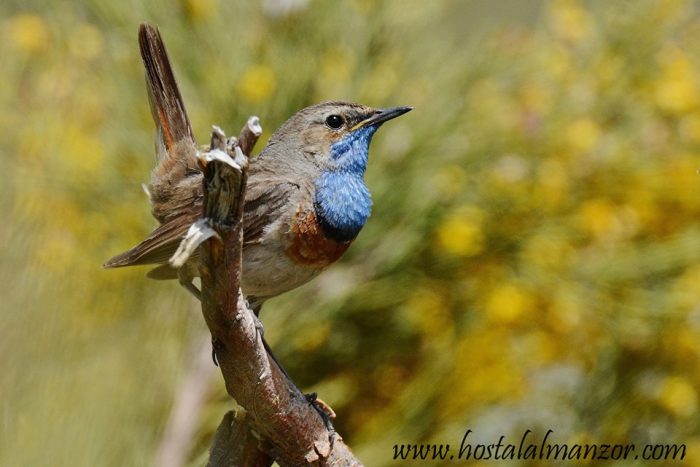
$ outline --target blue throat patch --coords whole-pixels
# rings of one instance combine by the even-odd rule
[[[316,181],[316,195],[315,204],[316,216],[327,236],[336,240],[345,241],[354,239],[366,222],[371,212],[372,201],[369,191],[364,182],[364,176],[367,166],[369,146],[373,135],[379,126],[373,125],[356,130],[331,146],[331,167],[323,172]]]

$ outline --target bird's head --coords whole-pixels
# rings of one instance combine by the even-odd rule
[[[411,107],[398,107],[383,109],[376,109],[358,104],[343,102],[326,102],[300,110],[275,132],[261,156],[274,158],[277,173],[283,170],[298,174],[308,174],[312,176],[315,189],[314,205],[317,218],[327,236],[341,241],[353,240],[370,216],[372,200],[363,178],[367,167],[369,145],[376,130],[385,122],[410,111]]]
[[[270,144],[274,146],[292,144],[301,150],[307,160],[311,161],[323,171],[343,171],[363,175],[366,168],[369,145],[376,130],[385,122],[404,114],[412,109],[411,107],[397,107],[382,109],[377,109],[354,103],[334,101],[318,104],[299,111],[277,130],[270,140]]]

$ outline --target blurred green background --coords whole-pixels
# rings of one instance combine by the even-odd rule
[[[163,439],[173,405],[192,380],[204,380],[203,404],[190,418],[193,442],[183,449],[187,465],[203,465],[212,434],[224,412],[232,407],[215,368],[196,364],[205,329],[195,303],[177,284],[146,280],[144,268],[102,271],[101,262],[140,241],[154,226],[142,188],[153,163],[152,130],[136,37],[139,22],[160,25],[199,141],[207,141],[211,123],[235,134],[250,114],[259,115],[266,130],[258,152],[273,129],[299,108],[322,100],[347,99],[375,106],[412,105],[416,110],[382,129],[373,141],[367,178],[375,203],[372,218],[344,259],[307,286],[269,302],[261,314],[271,346],[304,391],[317,391],[338,413],[337,429],[367,465],[392,466],[393,444],[418,442],[459,443],[467,427],[491,443],[501,434],[517,438],[528,428],[541,435],[551,427],[557,442],[686,443],[686,465],[700,465],[700,63],[700,16],[697,3],[688,0],[640,1],[341,1],[268,0],[260,2],[201,0],[139,2],[6,0],[0,6],[0,207],[9,219],[0,226],[0,466],[150,466]]]

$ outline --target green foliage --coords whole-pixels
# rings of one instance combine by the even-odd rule
[[[338,412],[338,430],[368,465],[391,465],[392,444],[414,442],[458,443],[465,429],[518,436],[526,429],[555,430],[559,441],[687,443],[689,463],[700,463],[700,176],[700,20],[691,1],[593,2],[515,2],[512,11],[534,22],[503,20],[496,5],[477,12],[494,17],[488,32],[479,32],[469,3],[406,1],[291,2],[299,7],[285,12],[251,2],[196,1],[135,3],[92,0],[79,3],[7,2],[0,7],[0,159],[3,169],[0,205],[10,219],[0,230],[1,354],[0,465],[147,465],[151,460],[195,337],[203,331],[203,323],[188,295],[176,285],[147,281],[141,269],[102,271],[98,266],[109,256],[138,242],[153,226],[141,187],[152,165],[151,127],[136,39],[137,24],[145,20],[161,26],[197,136],[204,142],[213,123],[234,134],[250,114],[260,115],[267,135],[294,111],[317,101],[342,98],[377,106],[414,105],[415,111],[383,128],[372,145],[368,182],[376,205],[369,223],[344,260],[310,284],[267,304],[262,316],[273,349],[306,391],[315,391]],[[218,378],[202,417],[193,459],[202,459],[212,433],[228,403]]]

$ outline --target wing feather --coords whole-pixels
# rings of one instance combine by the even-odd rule
[[[262,239],[266,227],[279,219],[291,218],[290,207],[299,191],[299,184],[271,179],[259,178],[251,176],[247,188],[243,219],[244,231],[244,245],[258,242]]]
[[[275,181],[270,179],[262,179],[250,178],[246,198],[243,217],[244,239],[244,246],[258,242],[262,239],[266,227],[281,218],[289,217],[289,210],[288,203],[293,202],[300,188],[296,183]],[[110,259],[102,267],[109,268],[148,264],[166,264],[179,245],[190,226],[200,218],[202,210],[200,198],[190,205],[187,210],[182,209],[177,217],[173,217],[157,228],[145,239],[133,248]]]
[[[174,218],[157,228],[145,239],[140,243],[131,249],[112,258],[103,265],[104,268],[112,268],[148,264],[162,264],[167,263],[169,259],[175,251],[190,225],[196,221],[201,214],[201,210],[194,210],[188,215],[184,215],[180,217]]]

